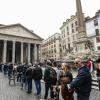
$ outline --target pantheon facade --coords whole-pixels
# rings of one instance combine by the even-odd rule
[[[20,24],[14,24],[12,25],[0,25],[0,62],[4,63],[11,62],[14,64],[15,63],[22,63],[26,62],[29,63],[33,63],[39,61],[39,50],[43,39],[37,35],[33,32],[28,29],[22,25]]]

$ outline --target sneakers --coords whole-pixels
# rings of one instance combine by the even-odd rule
[[[42,95],[40,94],[34,93],[34,95],[40,97]]]

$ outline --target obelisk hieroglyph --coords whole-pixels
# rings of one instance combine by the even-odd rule
[[[84,19],[84,15],[82,10],[81,1],[80,0],[76,0],[76,8],[77,12],[78,26],[78,35],[79,37],[78,38],[84,37],[86,35],[85,26]]]

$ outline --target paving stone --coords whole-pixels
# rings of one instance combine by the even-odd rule
[[[33,94],[35,93],[35,89],[34,82],[33,83],[33,89],[31,94],[27,94],[25,90],[23,90],[25,89],[21,90],[20,83],[16,83],[16,85],[13,85],[13,82],[11,83],[12,85],[9,85],[9,82],[7,76],[4,76],[3,73],[0,73],[0,100],[41,100],[42,97],[43,99],[44,93],[44,84],[42,81],[42,91],[41,98],[39,97],[37,97]],[[100,100],[100,91],[92,89],[91,93],[90,100]],[[75,98],[75,100],[78,100],[76,98],[76,94],[74,94]],[[60,100],[62,100],[61,97],[60,95]]]

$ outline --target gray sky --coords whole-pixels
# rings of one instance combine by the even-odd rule
[[[26,27],[31,30],[34,30],[35,33],[43,38],[46,38],[57,32],[60,32],[59,28],[60,28],[63,22],[64,21],[68,18],[70,18],[70,16],[75,14],[76,12],[76,0],[0,0],[0,24],[11,24],[20,23]],[[100,9],[100,0],[81,0],[84,13],[85,13],[85,16],[94,16],[95,12]]]

